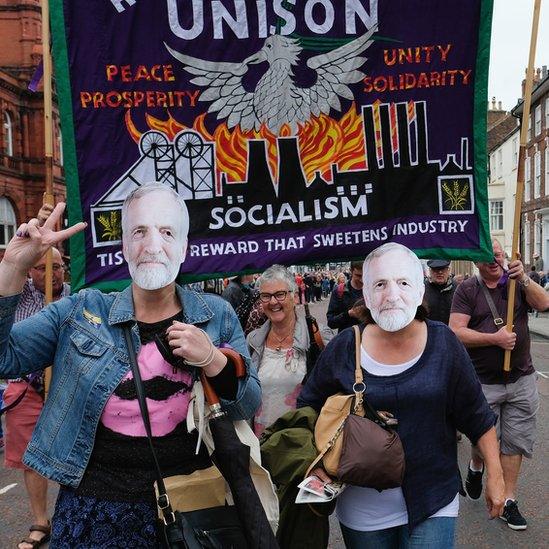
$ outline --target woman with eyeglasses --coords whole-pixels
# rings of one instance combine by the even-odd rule
[[[248,334],[247,340],[253,365],[258,371],[262,389],[262,403],[254,419],[254,430],[257,436],[261,435],[265,429],[286,412],[296,408],[296,401],[304,377],[307,372],[307,355],[310,345],[310,340],[305,317],[296,313],[296,297],[298,289],[293,275],[282,265],[273,265],[260,276],[256,284],[263,310],[268,320],[264,325]],[[322,339],[326,344],[335,334],[329,328],[321,328]]]

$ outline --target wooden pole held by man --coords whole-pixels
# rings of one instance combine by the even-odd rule
[[[517,174],[517,184],[515,198],[515,204],[512,243],[512,260],[518,259],[519,255],[519,242],[520,230],[521,210],[524,188],[527,135],[530,118],[531,99],[533,84],[535,56],[539,21],[541,0],[535,0],[530,45],[529,57],[526,78],[523,109],[521,122],[520,139],[519,160]],[[509,279],[507,317],[506,327],[509,332],[513,331],[516,279]],[[506,373],[510,372],[511,366],[511,351],[506,349],[504,357],[504,364],[503,368]]]

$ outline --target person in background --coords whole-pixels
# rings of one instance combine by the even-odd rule
[[[330,294],[330,282],[329,275],[325,273],[325,274],[322,275],[322,296],[323,298],[327,298]]]
[[[338,283],[332,292],[327,312],[327,322],[329,327],[339,331],[359,323],[358,312],[353,308],[356,301],[362,297],[362,262],[358,261],[353,261],[351,265],[350,277],[349,281],[344,280],[340,282],[340,276],[338,276]]]
[[[246,298],[251,291],[251,287],[250,285],[253,281],[253,275],[239,275],[230,279],[229,282],[223,291],[221,297],[230,303],[235,311],[238,307]]]
[[[536,434],[536,416],[539,404],[536,376],[530,353],[530,338],[528,328],[528,306],[541,311],[549,309],[549,295],[537,284],[525,275],[522,262],[518,259],[510,262],[507,270],[505,266],[505,255],[500,242],[494,239],[492,243],[494,258],[490,263],[477,263],[479,274],[466,280],[455,291],[449,325],[467,349],[481,383],[483,391],[489,404],[498,417],[498,432],[505,487],[505,506],[501,517],[512,530],[526,530],[527,522],[520,512],[516,498],[517,483],[523,457],[531,458]],[[482,482],[485,461],[482,449],[473,444],[472,453],[465,484],[465,490],[471,499],[478,499],[482,492]],[[514,331],[509,333],[504,323],[507,311],[509,278],[514,278],[518,283],[515,290]],[[511,370],[508,376],[503,371],[505,350],[511,351]],[[498,318],[494,316],[485,292],[489,294]]]
[[[336,510],[346,546],[351,549],[424,549],[447,549],[453,547],[456,518],[459,507],[458,493],[460,486],[456,446],[456,427],[483,449],[489,472],[486,499],[491,518],[499,515],[503,505],[503,480],[494,425],[496,417],[487,404],[473,367],[463,346],[447,326],[427,319],[422,300],[425,289],[422,264],[411,250],[397,243],[387,243],[370,253],[363,264],[364,300],[369,319],[361,328],[361,365],[364,373],[365,397],[373,408],[389,412],[398,422],[397,430],[404,449],[406,468],[402,487],[380,491],[366,487],[349,486],[338,496]],[[324,350],[298,399],[298,407],[311,406],[319,412],[328,397],[337,393],[351,394],[355,383],[355,330],[349,329],[338,334]],[[321,468],[312,471],[326,481],[331,480]]]
[[[442,322],[447,325],[449,320],[451,305],[453,296],[456,286],[455,282],[450,277],[450,261],[446,260],[433,259],[426,261],[429,268],[429,273],[428,277],[425,281],[425,294],[424,298],[426,302],[430,319]]]
[[[306,302],[311,303],[315,301],[314,286],[315,278],[314,273],[310,272],[306,272],[304,276],[304,280],[306,296]]]
[[[4,396],[5,405],[9,406],[20,400],[17,404],[7,410],[5,414],[6,431],[4,463],[6,467],[23,471],[24,483],[31,513],[33,518],[28,535],[18,545],[19,549],[37,548],[49,541],[51,530],[47,509],[47,496],[48,480],[23,463],[23,455],[28,445],[44,404],[44,372],[38,372],[28,377],[10,380]],[[15,314],[15,322],[19,322],[39,312],[45,305],[46,281],[45,273],[46,267],[46,257],[44,254],[29,271]],[[70,286],[64,282],[65,267],[61,254],[56,248],[52,248],[52,300],[56,301],[70,294]],[[37,218],[42,225],[54,210],[52,206],[45,204],[40,209]]]
[[[537,251],[533,255],[533,264],[535,268],[536,271],[540,271],[543,270],[544,266],[544,261],[543,259]]]
[[[315,300],[319,303],[322,299],[322,278],[321,274],[317,273],[316,273],[314,277],[314,282],[313,287]]]
[[[315,365],[308,363],[309,348],[311,344],[305,316],[297,314],[295,297],[297,290],[294,278],[286,268],[280,265],[273,265],[264,272],[258,280],[259,298],[268,320],[264,325],[247,335],[247,341],[253,366],[257,369],[262,389],[262,400],[261,405],[254,418],[254,430],[257,436],[261,435],[264,429],[290,409],[295,409],[297,396],[301,389],[302,380]],[[326,344],[335,334],[329,328],[322,328],[320,334]]]
[[[303,304],[305,301],[305,297],[304,286],[302,289],[302,285],[304,285],[303,278],[300,272],[296,273],[294,278],[297,289],[299,304]]]
[[[166,476],[191,473],[212,465],[204,445],[196,455],[197,433],[187,431],[186,420],[193,384],[202,371],[220,397],[222,406],[230,419],[250,419],[260,402],[260,387],[249,357],[241,327],[231,306],[218,296],[186,290],[174,283],[186,254],[189,219],[185,203],[169,185],[155,183],[138,186],[126,199],[122,207],[122,249],[133,283],[121,292],[106,293],[89,288],[48,305],[41,312],[13,325],[14,316],[29,269],[38,262],[46,250],[85,228],[84,222],[60,231],[55,230],[65,206],[59,203],[42,227],[36,218],[21,225],[7,247],[0,265],[0,377],[20,377],[53,364],[51,389],[22,462],[61,485],[52,522],[52,548],[130,547],[157,548],[156,527],[158,515],[154,492],[155,469],[138,403],[124,333],[127,325],[135,348],[148,404],[152,434],[161,469]],[[245,377],[236,379],[236,365],[244,366]]]
[[[533,281],[537,284],[540,284],[541,279],[540,275],[537,271],[535,266],[533,265],[532,264],[530,271],[529,271],[527,276]]]

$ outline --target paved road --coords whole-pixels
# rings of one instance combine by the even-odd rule
[[[461,498],[456,547],[460,549],[471,548],[479,549],[492,548],[504,549],[511,548],[539,549],[548,547],[549,533],[549,478],[546,472],[547,460],[541,457],[549,455],[549,363],[549,339],[535,338],[532,345],[532,355],[535,367],[541,374],[538,381],[541,400],[540,410],[538,416],[538,442],[533,460],[525,460],[521,477],[518,497],[520,508],[529,522],[528,529],[523,532],[516,532],[509,529],[502,520],[489,521],[482,498],[477,501]],[[461,471],[465,476],[470,455],[470,445],[466,437],[458,446],[458,457]],[[336,519],[332,519],[330,549],[340,549],[344,546]],[[327,300],[311,305],[311,312],[321,324],[325,321],[325,314],[327,307]]]
[[[481,500],[475,502],[461,498],[460,516],[458,526],[457,547],[461,549],[470,548],[523,548],[534,549],[547,547],[549,538],[549,477],[546,472],[547,460],[541,457],[549,455],[549,379],[540,376],[538,381],[541,398],[541,405],[538,417],[539,431],[539,439],[534,458],[525,462],[520,483],[519,501],[521,509],[529,521],[529,528],[524,532],[513,532],[501,520],[489,521]],[[0,464],[0,497],[0,549],[8,549],[16,547],[16,542],[22,538],[31,521],[25,500],[21,476],[18,471],[7,470]],[[538,339],[533,341],[532,352],[535,365],[538,371],[549,378],[549,340]],[[458,444],[459,461],[462,472],[466,471],[469,449],[468,441]],[[343,543],[337,523],[334,519],[330,547],[334,549],[343,548]],[[311,306],[312,312],[322,324],[325,319],[326,301]],[[52,511],[57,490],[52,483],[49,495],[50,508]],[[6,490],[12,484],[16,484],[13,488]]]

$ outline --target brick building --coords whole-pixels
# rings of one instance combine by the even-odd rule
[[[41,91],[33,93],[28,90],[28,85],[41,58],[41,21],[40,0],[0,0],[0,211],[0,254],[13,234],[16,227],[23,221],[37,215],[45,188],[43,98]],[[63,174],[61,137],[58,114],[54,108],[54,193],[56,202],[64,200],[65,190]]]
[[[543,268],[546,272],[549,268],[549,74],[546,66],[536,70],[530,113],[530,120],[526,150],[525,177],[525,189],[522,206],[521,235],[521,251],[524,259],[524,263],[530,266],[536,253],[543,259]],[[514,115],[521,117],[524,103],[520,102],[512,111]]]

